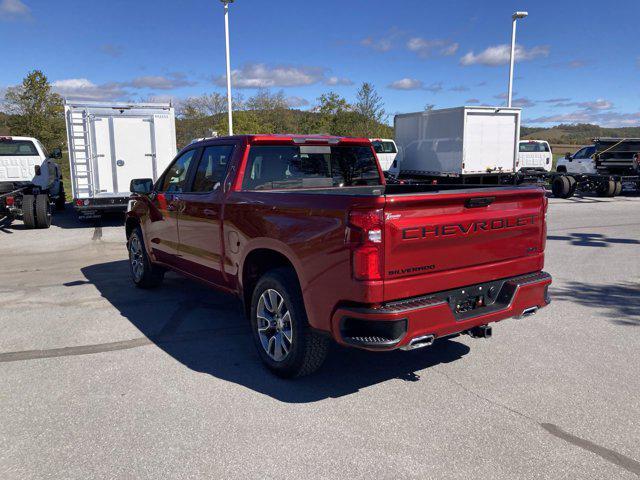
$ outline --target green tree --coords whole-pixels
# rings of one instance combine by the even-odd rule
[[[46,76],[40,70],[35,70],[27,74],[20,86],[9,88],[5,95],[5,108],[11,115],[7,123],[12,135],[36,137],[49,149],[58,147],[63,148],[65,141],[65,134],[64,111],[62,98],[57,94],[53,92]]]
[[[387,117],[383,100],[377,92],[372,84],[364,82],[361,86],[356,95],[356,100],[353,110],[362,117],[362,123],[359,124],[358,134],[366,137],[381,136],[381,125],[386,121]]]

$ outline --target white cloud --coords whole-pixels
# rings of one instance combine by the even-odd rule
[[[307,106],[311,103],[306,99],[298,96],[290,96],[285,99],[286,102],[288,106],[292,108],[296,108],[306,106]]]
[[[611,110],[614,106],[612,102],[604,99],[596,99],[598,100],[583,102],[577,102],[570,104],[582,108],[586,110],[594,111]]]
[[[347,86],[352,85],[355,83],[353,81],[347,78],[334,76],[329,76],[331,77],[327,77],[324,81],[325,85],[333,86],[338,85],[342,85]]]
[[[14,20],[15,19],[25,19],[30,18],[31,14],[30,8],[20,0],[0,0],[0,19]]]
[[[611,101],[604,99],[598,99],[590,101],[574,102],[568,102],[566,98],[558,98],[545,101],[547,103],[553,103],[552,108],[577,107],[574,111],[552,114],[526,120],[529,122],[536,123],[583,123],[596,124],[607,127],[640,126],[640,112],[622,113],[614,110],[614,105]]]
[[[392,37],[388,37],[375,39],[372,37],[366,37],[360,41],[360,44],[366,47],[368,47],[381,52],[386,52],[392,49],[393,46]]]
[[[120,57],[124,51],[124,47],[120,45],[112,44],[102,44],[104,45],[100,46],[100,51],[105,54],[112,57],[117,58],[115,57]]]
[[[528,108],[532,107],[536,105],[536,102],[526,97],[521,97],[517,98],[513,98],[512,101],[512,107]]]
[[[433,93],[435,93],[439,92],[443,89],[442,84],[442,82],[435,82],[423,88],[424,89]]]
[[[411,78],[403,78],[398,80],[397,80],[388,85],[388,88],[398,90],[423,90],[428,91],[432,93],[438,93],[443,89],[442,82],[435,82],[428,85],[424,85],[423,81],[417,79]]]
[[[388,85],[388,88],[399,90],[418,90],[424,88],[423,82],[420,80],[409,78],[404,78],[397,80]]]
[[[463,85],[459,85],[457,86],[451,87],[450,90],[456,92],[461,92],[468,91],[469,89],[469,87]]]
[[[473,104],[477,104],[481,103],[479,99],[475,98],[470,98],[465,100],[465,104],[469,105]]]
[[[55,92],[65,97],[81,100],[114,100],[121,99],[129,94],[123,89],[119,83],[114,82],[98,85],[85,78],[73,78],[71,79],[57,80],[52,83],[52,87]]]
[[[164,76],[143,76],[135,78],[129,82],[124,82],[122,85],[140,89],[147,89],[170,90],[182,87],[195,85],[196,83],[189,80],[185,74],[180,72],[174,72]]]
[[[440,39],[433,39],[431,40],[420,37],[413,37],[408,40],[406,45],[407,49],[417,54],[423,58],[429,57],[433,52],[434,50],[438,49],[438,53],[445,56],[450,56],[456,54],[460,44]]]
[[[246,64],[241,68],[232,71],[231,75],[232,81],[232,85],[238,88],[260,88],[283,87],[303,86],[317,83],[323,80],[325,76],[325,69],[320,67],[294,66],[271,66],[261,63],[255,64]],[[214,83],[220,86],[226,86],[226,75],[222,75],[214,79]]]
[[[592,111],[584,109],[566,113],[550,115],[527,119],[528,124],[552,123],[561,124],[576,124],[581,123],[596,124],[605,127],[617,127],[640,126],[640,112],[624,113],[609,111]]]
[[[489,47],[476,55],[473,51],[468,52],[460,60],[460,64],[464,66],[479,64],[489,66],[498,66],[506,64],[510,61],[510,45],[506,44],[502,44]],[[525,61],[532,60],[539,57],[546,57],[549,55],[550,47],[545,45],[532,47],[530,50],[520,45],[516,45],[515,52],[515,57],[516,61]]]

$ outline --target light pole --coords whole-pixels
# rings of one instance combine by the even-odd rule
[[[516,25],[517,19],[522,19],[528,16],[528,12],[520,11],[516,11],[512,16],[512,35],[511,42],[510,65],[509,77],[508,92],[508,107],[512,107],[513,78],[515,57],[516,33]]]
[[[228,135],[233,135],[232,103],[231,88],[230,54],[229,39],[229,23],[228,19],[229,13],[229,4],[234,2],[236,0],[220,0],[224,5],[225,38],[226,50],[226,70],[227,92],[228,121],[229,124]]]

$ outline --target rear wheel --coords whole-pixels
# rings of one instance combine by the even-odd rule
[[[48,195],[44,194],[40,194],[35,196],[35,213],[36,227],[42,229],[46,229],[50,227],[51,223],[51,207]]]
[[[329,344],[328,338],[312,330],[309,326],[298,281],[293,271],[288,268],[279,268],[268,272],[260,278],[253,292],[251,304],[251,327],[258,354],[265,365],[278,376],[286,378],[298,377],[310,374],[317,370],[323,363],[327,353]]]
[[[22,204],[23,222],[27,228],[36,228],[35,203],[35,197],[32,195],[24,195],[22,199]]]
[[[574,177],[569,177],[562,175],[554,178],[552,182],[552,192],[555,198],[569,198],[571,195],[571,186],[572,184],[569,178],[571,178],[575,181]]]
[[[137,227],[131,234],[128,240],[129,260],[132,279],[135,285],[140,288],[154,288],[158,286],[162,283],[164,276],[164,270],[152,264],[149,259],[144,246],[142,233],[140,227]]]
[[[616,186],[614,194],[614,196],[617,196],[621,194],[622,190],[622,182],[620,181],[616,181]]]
[[[614,197],[616,190],[616,182],[613,180],[608,180],[598,185],[596,192],[597,195],[601,197]]]

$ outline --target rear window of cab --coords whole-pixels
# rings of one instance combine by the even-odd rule
[[[529,153],[534,152],[549,152],[550,150],[548,143],[544,142],[520,142],[519,147],[519,152],[525,152]]]
[[[0,156],[39,156],[38,152],[33,142],[28,140],[0,139]]]
[[[306,146],[251,146],[242,184],[243,190],[266,190],[381,185],[377,162],[370,147],[362,146]]]

